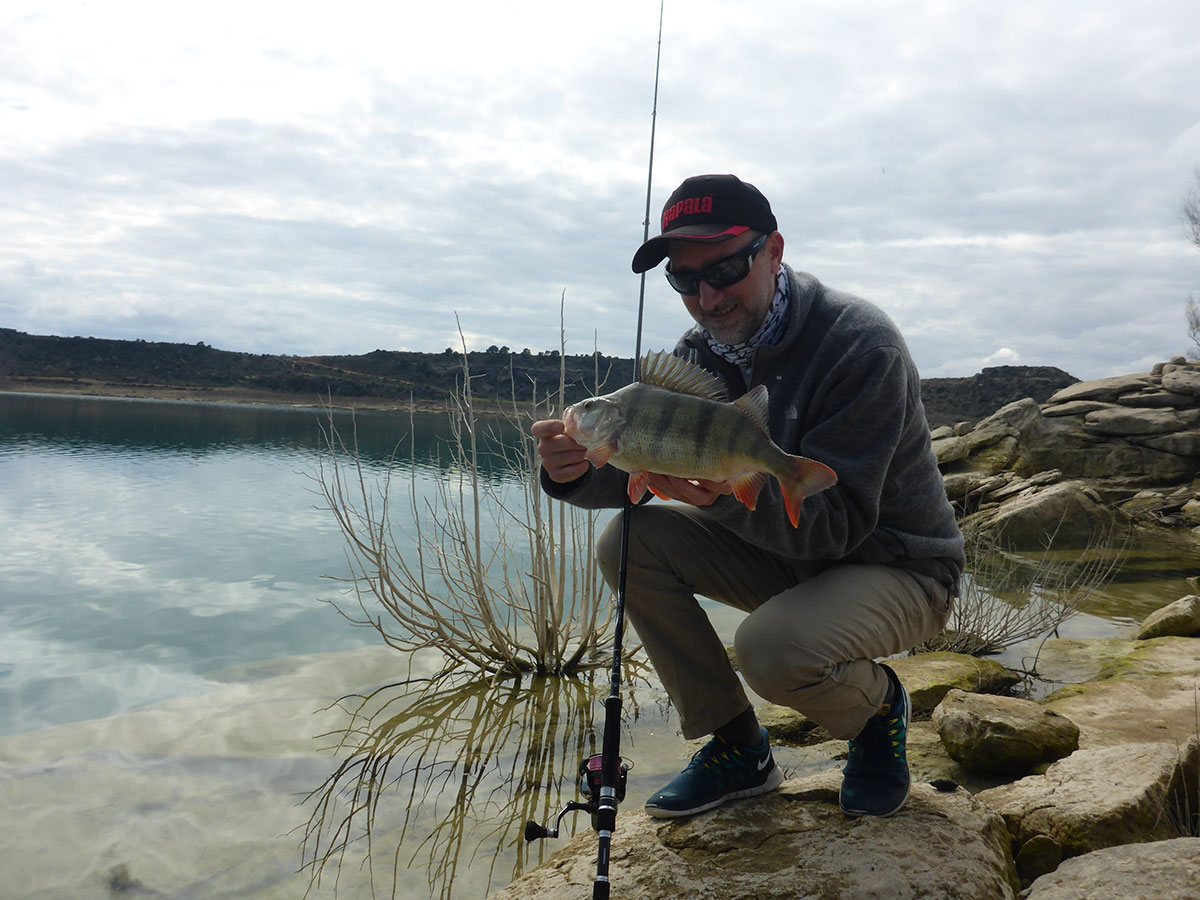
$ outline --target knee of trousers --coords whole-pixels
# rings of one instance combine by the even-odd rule
[[[833,668],[832,661],[805,645],[802,639],[789,629],[780,629],[777,622],[750,614],[737,629],[734,643],[738,667],[747,684],[756,694],[773,703],[786,706],[794,702],[798,691],[817,686],[827,680]]]

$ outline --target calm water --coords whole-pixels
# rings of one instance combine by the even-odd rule
[[[202,692],[211,686],[207,676],[229,666],[295,654],[348,649],[374,642],[368,634],[345,625],[321,599],[336,596],[337,588],[322,576],[346,574],[340,534],[312,488],[320,436],[318,410],[52,397],[9,394],[0,398],[0,734],[11,734],[74,721],[109,716],[148,703]],[[359,413],[355,418],[362,456],[380,467],[410,430],[407,414]],[[441,416],[424,416],[417,424],[423,440],[416,450],[423,484],[435,477]],[[351,430],[349,415],[338,415],[340,430]]]
[[[337,597],[339,586],[324,577],[348,574],[342,535],[315,490],[321,415],[318,410],[0,394],[0,810],[0,894],[7,898],[83,898],[130,890],[175,897],[300,898],[309,884],[299,846],[311,808],[303,802],[349,753],[316,736],[343,730],[349,718],[332,700],[399,680],[404,666],[372,631],[354,628],[321,600]],[[414,851],[397,856],[396,895],[428,898],[431,880],[454,884],[455,897],[481,897],[562,843],[547,842],[526,859],[512,832],[496,832],[497,818],[545,820],[574,795],[571,770],[598,732],[592,717],[608,686],[582,683],[554,690],[529,682],[517,689],[457,694],[448,688],[414,700],[398,687],[378,696],[367,712],[419,702],[437,713],[413,740],[442,787],[413,803],[399,791],[382,801],[374,840],[388,864],[375,880],[384,897],[392,891],[391,855],[401,840]],[[337,414],[338,430],[356,433],[370,475],[381,473],[390,457],[415,460],[417,493],[431,492],[446,475],[445,416],[418,416],[412,445],[406,413]],[[1190,590],[1183,580],[1197,562],[1171,548],[1114,584],[1093,615],[1080,616],[1063,633],[1088,637],[1123,633],[1146,612]],[[627,704],[627,748],[637,759],[626,804],[638,804],[676,770],[684,753],[660,690],[644,682]],[[348,848],[339,886],[340,896],[368,896],[364,843]],[[504,737],[461,778],[456,753],[482,733]],[[507,785],[528,755],[550,759],[552,769],[518,773],[517,781],[536,788],[512,800]],[[738,615],[719,607],[710,609],[722,634],[731,634]],[[513,477],[496,461],[488,478],[500,486]],[[326,877],[310,897],[333,896],[334,880]],[[792,757],[791,772],[807,763]]]

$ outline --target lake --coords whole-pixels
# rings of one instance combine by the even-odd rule
[[[176,897],[299,898],[310,886],[314,860],[331,859],[308,896],[358,896],[372,884],[384,897],[482,897],[560,846],[562,839],[523,847],[518,834],[525,817],[545,822],[575,793],[575,766],[597,747],[608,674],[564,680],[530,678],[494,685],[409,681],[435,671],[388,648],[372,629],[356,627],[323,600],[344,600],[345,541],[315,484],[324,412],[310,409],[0,393],[0,809],[0,881],[6,898],[82,898],[131,889]],[[400,487],[428,500],[455,477],[445,447],[450,432],[443,415],[402,413],[334,413],[339,432],[356,434],[367,477],[379,478],[394,455],[405,478]],[[624,810],[639,806],[687,758],[663,693],[644,670],[627,684],[624,750],[636,759]],[[1089,637],[1124,633],[1148,611],[1187,592],[1189,561],[1146,565],[1107,590],[1092,613],[1072,620],[1064,633]],[[360,820],[339,836],[344,807],[319,805],[321,787],[354,785],[357,739],[387,740],[392,768],[367,785],[377,802],[369,843]],[[517,480],[501,460],[489,458],[485,478],[500,491]],[[779,755],[791,774],[828,763],[785,751]],[[710,604],[719,632],[731,636],[739,614]],[[581,815],[567,830],[589,827]]]

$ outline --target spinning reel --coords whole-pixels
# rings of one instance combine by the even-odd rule
[[[599,832],[601,828],[599,817],[603,792],[603,754],[596,754],[582,761],[579,768],[579,791],[586,798],[586,802],[571,801],[558,813],[553,830],[529,820],[525,825],[524,836],[527,842],[547,838],[558,838],[562,819],[570,812],[581,811],[589,813],[593,829]],[[633,764],[618,758],[617,777],[614,792],[614,806],[624,800],[627,784],[627,775]]]

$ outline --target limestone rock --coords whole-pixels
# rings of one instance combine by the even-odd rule
[[[836,805],[840,773],[832,772],[786,782],[777,793],[728,804],[711,812],[677,821],[651,819],[637,810],[622,811],[612,843],[611,896],[641,900],[687,900],[716,896],[725,900],[864,900],[1014,900],[1018,882],[1003,821],[964,790],[942,793],[925,784],[915,785],[905,810],[891,819],[847,819]],[[592,896],[597,840],[593,832],[580,833],[547,862],[494,895],[492,900],[583,900]]]
[[[1155,435],[1182,430],[1188,426],[1188,420],[1172,409],[1142,408],[1116,408],[1088,413],[1084,418],[1086,427],[1103,434],[1120,436],[1133,435]]]
[[[1044,645],[1038,665],[1043,677],[1062,680],[1092,678],[1086,683],[1068,686],[1048,696],[1042,704],[1067,717],[1080,728],[1080,747],[1089,748],[1136,742],[1167,742],[1177,746],[1196,734],[1196,674],[1200,669],[1200,639],[1183,637],[1162,637],[1144,641],[1101,640],[1093,641],[1050,640]]]
[[[1102,849],[1064,862],[1056,871],[1037,879],[1023,897],[1027,900],[1154,900],[1194,900],[1200,896],[1200,838],[1182,837],[1167,840]]]
[[[1079,751],[1051,765],[1044,775],[1032,775],[1007,785],[980,792],[977,798],[1002,814],[1017,845],[1041,834],[1051,838],[1060,845],[1066,858],[1106,847],[1149,840],[1163,840],[1179,834],[1171,813],[1187,802],[1193,803],[1200,754],[1200,740],[1193,738],[1183,749],[1173,743],[1129,744]]]
[[[1015,499],[972,523],[997,532],[1008,546],[1019,549],[1043,549],[1053,540],[1055,547],[1081,547],[1114,530],[1120,521],[1112,510],[1103,504],[1084,481],[1072,479]]]
[[[1164,371],[1162,378],[1162,387],[1166,390],[1196,397],[1200,397],[1200,370],[1193,367],[1181,368]]]
[[[1143,622],[1137,634],[1138,639],[1148,639],[1171,635],[1178,636],[1191,636],[1200,633],[1200,596],[1188,595],[1151,613]]]
[[[1139,445],[1157,450],[1182,456],[1195,457],[1200,455],[1200,431],[1192,429],[1136,438]]]
[[[919,716],[930,713],[951,690],[958,689],[983,694],[1003,693],[1020,681],[1020,676],[993,660],[980,658],[961,653],[941,652],[928,652],[888,661],[908,691],[914,715]]]
[[[1077,400],[1064,403],[1055,403],[1042,408],[1043,417],[1080,416],[1095,411],[1115,408],[1114,404],[1096,400]]]
[[[1016,857],[1016,865],[1023,884],[1030,882],[1043,875],[1055,871],[1062,862],[1062,848],[1054,839],[1044,835],[1037,835],[1021,845]]]
[[[933,722],[950,756],[968,768],[981,771],[1026,774],[1039,764],[1063,758],[1078,749],[1079,729],[1070,720],[1031,701],[1008,697],[987,696],[955,690],[949,692],[933,713]]]
[[[1151,377],[1146,375],[1124,375],[1074,384],[1060,390],[1049,398],[1050,405],[1076,400],[1099,400],[1114,402],[1123,394],[1154,386]]]
[[[963,437],[945,436],[932,440],[932,446],[939,466],[945,465],[966,458],[971,450],[967,442]]]

